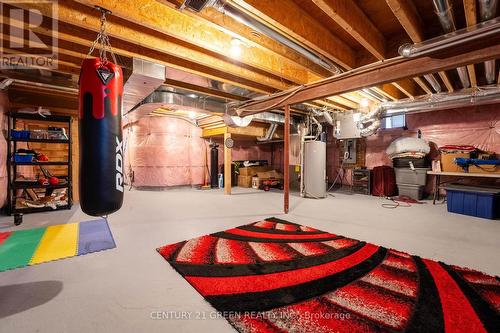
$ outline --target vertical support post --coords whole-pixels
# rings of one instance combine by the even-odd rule
[[[232,174],[231,169],[232,163],[232,150],[231,148],[227,148],[225,143],[226,139],[231,138],[231,133],[224,132],[224,192],[226,195],[230,195],[231,193],[232,180],[231,182]]]
[[[285,112],[284,135],[284,150],[283,152],[284,156],[283,161],[284,166],[283,172],[284,170],[284,213],[288,215],[289,207],[289,178],[290,180],[289,173],[289,164],[290,130],[290,106],[285,104]]]

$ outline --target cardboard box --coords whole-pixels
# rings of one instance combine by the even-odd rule
[[[238,178],[238,186],[248,188],[252,187],[252,176],[245,176],[239,175]]]
[[[272,170],[272,167],[268,166],[253,166],[249,167],[243,167],[239,168],[239,175],[244,176],[253,176],[257,175],[258,172],[263,172]]]
[[[258,176],[260,181],[267,179],[272,179],[270,178],[277,179],[284,179],[283,174],[280,173],[275,170],[271,170],[271,171],[260,172],[256,174]]]
[[[498,165],[480,165],[478,166],[474,165],[470,165],[468,169],[468,172],[471,173],[476,173],[495,174],[500,174],[500,166]]]
[[[442,172],[465,172],[463,168],[454,163],[454,159],[457,158],[470,158],[470,153],[442,153],[441,156],[441,166]]]

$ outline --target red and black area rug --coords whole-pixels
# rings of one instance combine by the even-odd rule
[[[449,265],[292,223],[276,218],[269,219],[159,248],[158,252],[222,315],[240,332],[440,332],[500,332],[500,279],[474,270]]]

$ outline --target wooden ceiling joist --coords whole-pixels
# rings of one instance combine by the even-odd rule
[[[331,74],[325,69],[295,52],[293,52],[286,46],[258,32],[236,20],[211,7],[208,7],[197,13],[184,9],[183,13],[204,21],[214,27],[240,39],[254,47],[263,48],[284,57],[301,66],[306,68],[317,76],[326,77]],[[174,0],[156,0],[163,4],[178,9],[182,1]]]
[[[383,35],[354,1],[344,0],[312,0],[317,6],[373,55],[376,59],[381,60],[386,59],[386,53],[385,48],[387,43]],[[393,99],[393,94],[389,92],[391,89],[388,91],[383,91],[382,94],[390,99]],[[406,94],[408,89],[403,90],[397,83],[393,85]],[[411,85],[410,82],[405,85]]]
[[[414,79],[415,81],[422,90],[424,90],[426,94],[432,94],[432,91],[425,83],[420,77],[415,77]]]
[[[413,98],[419,94],[416,87],[410,80],[403,79],[401,80],[395,81],[393,84],[409,98]]]
[[[467,26],[472,26],[477,24],[477,17],[476,0],[463,0],[465,17]],[[477,85],[477,81],[476,76],[475,69],[474,65],[467,65],[467,70],[469,75],[470,81],[472,87],[476,87]]]
[[[161,56],[166,57],[173,62],[168,64],[188,70],[199,67],[202,73],[216,73],[233,75],[234,79],[220,78],[221,80],[250,89],[256,89],[256,86],[260,86],[257,91],[270,93],[274,89],[282,90],[292,86],[284,80],[269,74],[259,73],[237,63],[231,59],[224,59],[208,54],[201,49],[191,48],[176,40],[171,40],[158,34],[150,33],[131,23],[109,19],[107,25],[107,32],[113,39],[113,47],[117,49],[125,44],[126,50],[129,55],[135,55],[142,58],[151,52],[150,58],[157,59]],[[70,26],[76,24],[79,28],[95,32],[91,41],[83,40],[89,48],[99,26],[99,19],[96,11],[88,7],[74,4],[70,6],[65,3],[59,2],[59,9],[58,20],[72,30],[76,30]],[[51,17],[52,13],[46,6],[36,3],[30,3],[29,8],[37,9],[47,17]],[[60,23],[59,32],[59,38],[64,38],[68,41],[74,43],[82,42],[81,37],[70,34],[62,34]],[[24,3],[15,4],[20,7],[26,7]],[[253,82],[248,84],[241,82]]]
[[[355,2],[348,0],[312,0],[317,6],[345,30],[352,36],[362,45],[374,55],[377,59],[382,60],[386,58],[385,51],[385,38]]]
[[[423,22],[412,0],[386,0],[388,5],[410,38],[414,43],[421,43],[424,39],[424,33]],[[453,88],[445,72],[438,72],[449,92],[453,92]],[[428,94],[433,93],[420,78],[414,78],[415,82]]]
[[[393,101],[406,97],[402,92],[400,88],[399,90],[394,84],[385,84],[380,87],[379,88],[381,93],[390,100],[394,100]]]
[[[342,105],[347,109],[354,109],[358,108],[358,103],[353,102],[348,99],[341,96],[331,96],[326,99],[333,102],[334,102],[337,104]]]
[[[334,35],[326,28],[297,5],[291,1],[280,1],[278,7],[275,1],[249,0],[233,0],[234,3],[256,18],[270,23],[296,40],[345,68],[350,69],[356,67],[356,58],[354,50],[342,40]]]
[[[325,100],[316,100],[313,102],[317,105],[313,105],[311,106],[318,107],[326,106],[326,107],[335,109],[345,111],[348,109],[346,106],[339,104],[334,101],[327,99]]]
[[[443,71],[439,71],[438,74],[442,80],[446,87],[449,92],[453,92],[454,90],[454,88],[450,80],[449,81],[448,75]]]
[[[326,97],[332,94],[336,95],[358,90],[368,86],[374,86],[399,80],[408,77],[414,77],[439,71],[452,69],[473,63],[477,63],[498,58],[500,57],[500,45],[494,40],[490,40],[486,41],[482,40],[470,45],[473,50],[465,51],[459,48],[454,50],[456,53],[447,57],[440,57],[424,56],[417,58],[400,59],[377,64],[366,70],[361,72],[330,79],[320,83],[307,85],[301,91],[297,92],[283,103],[283,95],[266,99],[253,104],[244,109],[251,114],[253,109],[262,109],[276,104],[276,107],[283,107],[286,103],[291,105],[307,101]]]
[[[114,16],[146,27],[171,37],[216,53],[223,59],[231,54],[232,43],[232,36],[203,21],[155,1],[145,0],[76,0],[80,3],[90,7],[99,6],[112,10]],[[237,63],[243,63],[271,74],[279,76],[298,84],[308,83],[308,69],[293,62],[288,59],[266,49],[241,45],[243,51],[231,60]]]

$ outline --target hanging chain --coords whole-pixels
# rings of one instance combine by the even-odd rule
[[[110,11],[98,6],[95,8],[101,12],[100,24],[100,28],[97,37],[94,41],[87,56],[87,58],[91,56],[97,46],[99,49],[99,57],[101,61],[101,66],[105,66],[108,62],[107,53],[111,54],[114,63],[117,64],[116,58],[111,46],[108,36],[106,32],[106,15],[111,13]]]

